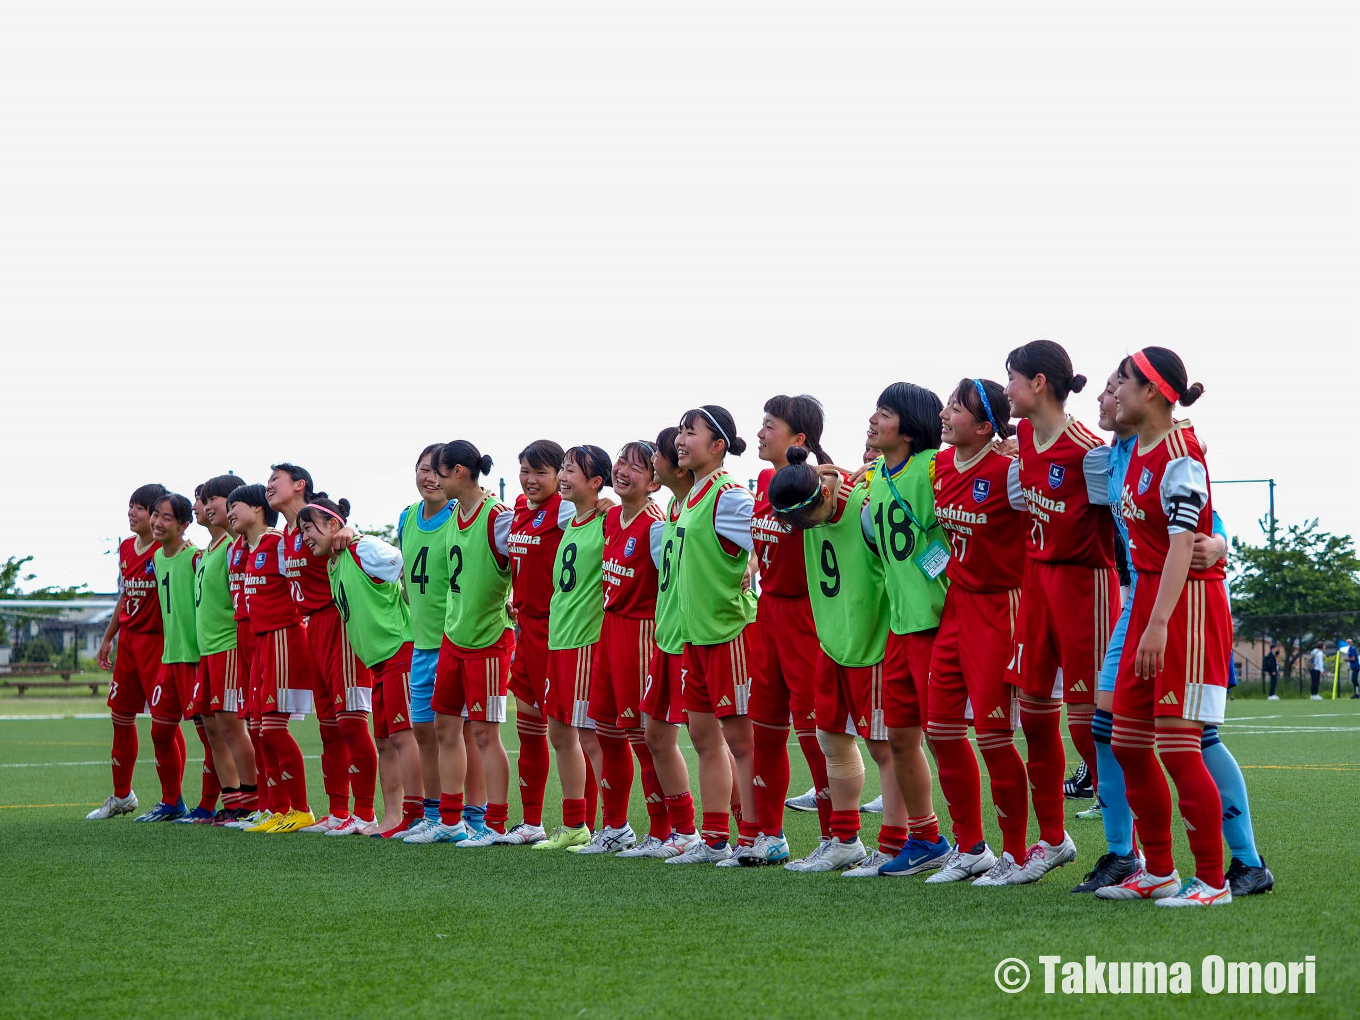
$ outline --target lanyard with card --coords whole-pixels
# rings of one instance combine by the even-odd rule
[[[946,569],[949,559],[949,548],[937,538],[928,541],[924,550],[912,560],[930,580],[934,580]],[[915,514],[909,502],[900,493],[887,466],[885,458],[880,455],[876,466],[886,482],[895,503],[902,509],[909,521],[923,536],[927,536],[930,529],[925,526]],[[910,464],[912,456],[899,470],[903,470]]]

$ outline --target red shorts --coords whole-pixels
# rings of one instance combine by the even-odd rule
[[[752,681],[749,660],[748,626],[731,641],[717,645],[701,645],[685,644],[682,664],[683,706],[687,712],[711,713],[720,718],[748,715]]]
[[[816,680],[822,656],[808,599],[762,595],[759,600],[756,621],[748,631],[753,669],[749,714],[754,721],[770,726],[782,727],[792,724],[797,731],[812,730],[816,724]]]
[[[330,605],[307,616],[305,627],[308,648],[313,664],[313,690],[318,721],[333,720],[339,711],[368,711],[371,705],[373,681],[369,671],[355,655],[344,632],[343,621],[336,606]]]
[[[156,721],[178,722],[193,715],[192,703],[195,689],[198,685],[198,663],[169,663],[162,665],[149,700],[151,716]]]
[[[119,633],[117,651],[107,701],[109,707],[114,714],[131,715],[149,711],[151,696],[159,677],[163,647],[163,634],[128,631]]]
[[[884,667],[882,663],[863,667],[850,667],[839,664],[823,653],[818,661],[816,677],[816,709],[821,728],[829,732],[842,732],[854,734],[869,740],[886,740],[888,735],[884,715],[883,701],[884,685]]]
[[[544,710],[548,668],[548,619],[528,616],[521,614],[518,620],[508,691],[524,702],[540,710]]]
[[[1164,667],[1151,681],[1134,675],[1138,647],[1155,603],[1161,574],[1139,574],[1115,688],[1113,710],[1115,715],[1144,720],[1167,716],[1217,725],[1223,723],[1228,683],[1228,666],[1232,643],[1232,619],[1223,580],[1188,580],[1168,623]]]
[[[207,698],[205,707],[196,708],[200,714],[209,714],[218,712],[243,713],[245,697],[242,684],[241,658],[236,648],[204,656],[200,659],[200,670],[202,689]]]
[[[679,725],[688,722],[683,706],[684,674],[682,668],[682,655],[666,653],[658,647],[654,652],[648,670],[646,685],[639,707],[641,712],[648,717],[673,725]]]
[[[1117,572],[1112,568],[1094,568],[1070,564],[1058,564],[1026,559],[1014,653],[1008,669],[1010,682],[1032,697],[1060,697],[1071,704],[1093,704],[1100,671],[1120,609]]]
[[[413,643],[407,641],[393,656],[373,667],[371,671],[366,670],[372,682],[372,717],[374,736],[379,739],[387,738],[390,734],[410,729],[410,677]]]
[[[956,584],[949,588],[934,645],[929,678],[929,721],[960,723],[970,718],[976,731],[1013,731],[1019,721],[1016,688],[1006,680],[1006,667],[1010,658],[1020,596],[1020,589],[980,594]]]
[[[883,702],[884,722],[888,728],[907,728],[923,726],[928,719],[928,694],[930,663],[937,631],[933,629],[904,635],[889,632],[883,665]]]
[[[514,644],[513,631],[507,630],[502,640],[484,649],[465,649],[450,642],[447,636],[443,637],[437,661],[435,683],[431,706],[434,712],[446,715],[462,715],[469,720],[502,723],[506,721],[507,696]]]
[[[647,684],[647,676],[655,648],[655,622],[651,619],[629,618],[615,612],[605,612],[588,705],[588,717],[597,722],[622,728],[637,728],[642,725],[640,704]]]
[[[257,714],[254,697],[257,683],[253,675],[255,639],[250,629],[248,620],[237,621],[238,690],[240,699],[238,711],[242,716],[251,716]]]
[[[308,713],[312,711],[315,669],[309,654],[306,635],[300,624],[256,635],[254,663],[258,677],[258,708],[261,715],[273,713]]]
[[[599,647],[598,643],[579,648],[549,651],[544,710],[549,717],[563,723],[580,728],[595,728],[588,712],[592,677]]]

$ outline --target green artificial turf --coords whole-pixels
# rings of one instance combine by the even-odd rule
[[[1233,703],[1222,735],[1246,771],[1260,846],[1277,876],[1277,892],[1198,912],[1092,900],[1068,892],[1104,849],[1100,824],[1070,818],[1085,802],[1066,805],[1080,860],[1034,886],[1003,889],[924,885],[919,878],[850,880],[837,874],[797,875],[778,869],[721,869],[503,848],[467,851],[444,845],[413,847],[373,839],[251,835],[208,827],[85,821],[83,815],[109,793],[107,719],[0,719],[0,882],[5,912],[0,969],[0,1017],[346,1016],[457,1015],[483,1010],[498,1016],[613,1017],[1036,1016],[1103,1012],[1119,1016],[1356,1016],[1360,1011],[1356,826],[1360,771],[1360,714],[1352,701]],[[1196,990],[1191,996],[1044,995],[1038,957],[1049,953],[1079,960],[1089,953],[1106,960],[1189,961]],[[1316,995],[1207,996],[1199,988],[1201,958],[1213,952],[1229,960],[1286,961],[1316,956]],[[1016,996],[997,991],[993,969],[1007,956],[1027,961],[1035,979]],[[145,724],[135,786],[146,807],[158,791]],[[807,853],[816,839],[816,815],[788,813],[787,830],[796,852]],[[98,700],[22,700],[53,715],[99,710]],[[319,753],[314,721],[293,725],[307,756]],[[807,789],[807,773],[795,745],[793,793]],[[310,789],[320,793],[319,760],[308,757]],[[1182,833],[1176,858],[1183,871],[1193,870]],[[633,824],[646,826],[638,788],[634,788]],[[867,838],[877,829],[878,816],[865,816]],[[15,715],[15,699],[5,698],[0,713]],[[197,794],[192,766],[185,797]],[[877,793],[872,767],[865,799]]]

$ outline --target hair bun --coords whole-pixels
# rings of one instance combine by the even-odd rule
[[[489,474],[493,465],[493,461],[490,455],[483,455],[479,462],[480,474],[485,475]]]
[[[350,502],[346,498],[342,498],[337,501],[337,505],[340,511],[342,516],[348,519],[351,508]]]
[[[1069,388],[1070,392],[1078,393],[1083,390],[1087,382],[1087,377],[1081,374],[1077,374],[1072,377]]]
[[[794,446],[787,449],[786,454],[786,459],[790,465],[797,465],[806,463],[810,452],[807,448],[799,446]]]
[[[743,454],[747,448],[746,441],[740,437],[734,437],[728,445],[728,451],[734,455],[739,456]]]
[[[324,491],[320,491],[318,492],[312,492],[311,495],[310,502],[314,502],[323,499],[329,499],[328,493]]]
[[[1204,386],[1197,382],[1192,384],[1180,395],[1179,402],[1184,406],[1189,406],[1197,401],[1204,391]]]

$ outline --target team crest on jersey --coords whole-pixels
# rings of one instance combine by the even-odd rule
[[[293,543],[293,547],[295,551],[300,551],[302,547],[302,539],[299,532],[299,534],[295,536]]]
[[[1143,467],[1138,485],[1138,492],[1141,496],[1146,493],[1153,479],[1153,474],[1149,467]]]
[[[1050,464],[1048,478],[1050,488],[1055,489],[1061,486],[1065,478],[1065,467],[1057,464]]]
[[[238,549],[233,553],[232,560],[232,566],[239,566],[242,556],[242,552]]]
[[[531,525],[533,528],[537,528],[541,526],[546,516],[546,510],[540,510],[535,516]]]
[[[258,570],[264,567],[266,559],[266,553],[262,551],[256,554],[254,565],[254,569]]]
[[[990,480],[986,479],[978,479],[974,481],[972,493],[975,503],[982,503],[988,497],[990,490]]]
[[[629,537],[626,543],[624,552],[625,558],[631,556],[636,546],[636,537]]]
[[[150,576],[150,575],[154,574],[154,563],[149,559],[144,566],[144,575]]]

